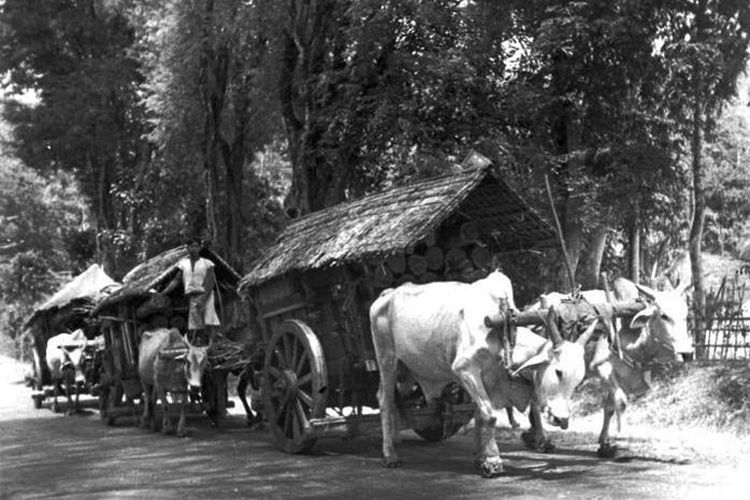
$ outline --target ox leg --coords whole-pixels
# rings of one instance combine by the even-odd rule
[[[157,396],[162,402],[162,427],[161,432],[166,435],[175,433],[175,429],[172,424],[169,413],[170,405],[167,399],[167,394],[166,390],[160,387],[155,387],[154,390],[157,391]]]
[[[237,393],[246,413],[247,423],[248,426],[253,426],[259,420],[253,413],[247,400],[246,392],[251,374],[249,367],[240,374],[237,386]]]
[[[475,416],[475,448],[477,452],[476,463],[483,477],[493,477],[502,473],[503,468],[495,438],[495,427],[496,421],[489,398],[482,381],[481,368],[478,363],[466,358],[462,358],[455,361],[451,368],[476,405]]]
[[[60,412],[60,407],[58,401],[58,397],[60,390],[60,385],[61,381],[54,381],[53,384],[53,404],[52,406],[53,412],[57,413]]]
[[[153,429],[154,425],[153,418],[153,406],[152,395],[153,387],[145,383],[142,383],[142,387],[143,395],[142,399],[143,403],[143,413],[141,419],[141,423],[140,427],[143,429]]]
[[[80,404],[79,399],[80,395],[81,387],[78,383],[75,383],[75,399],[74,412],[76,412],[80,411]]]
[[[506,411],[509,423],[513,429],[516,429],[520,427],[520,425],[515,418],[513,408],[512,406],[508,406],[507,408],[506,406]]]
[[[554,451],[556,447],[546,435],[544,430],[540,411],[538,405],[532,401],[529,407],[529,416],[530,428],[526,431],[522,432],[521,437],[526,447],[541,452],[546,453]]]
[[[187,437],[188,433],[186,427],[186,407],[188,403],[188,397],[187,393],[179,395],[180,399],[179,407],[180,411],[179,418],[176,430],[176,436],[181,437]]]
[[[475,461],[475,466],[482,477],[489,478],[497,476],[503,472],[503,468],[502,461],[499,455],[499,451],[495,437],[495,428],[494,423],[489,425],[481,415],[481,411],[477,408],[474,415],[475,425],[475,450],[477,450],[477,455]]]
[[[70,416],[75,414],[75,408],[73,399],[72,394],[73,388],[75,385],[75,381],[71,381],[69,377],[65,377],[65,389],[67,401],[67,406],[66,415]]]
[[[604,415],[602,429],[599,438],[599,448],[597,451],[597,455],[602,458],[613,458],[617,455],[618,449],[616,445],[612,443],[609,431],[612,417],[616,414],[618,423],[618,433],[620,430],[620,416],[625,409],[627,404],[627,398],[624,392],[619,387],[615,386],[608,390],[603,412]]]
[[[603,424],[599,439],[599,448],[597,452],[597,455],[603,458],[613,458],[616,454],[616,446],[612,444],[609,438],[609,429],[612,417],[615,411],[615,405],[614,390],[608,390],[603,411]]]

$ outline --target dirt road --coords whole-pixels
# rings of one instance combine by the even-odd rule
[[[521,447],[517,431],[501,431],[499,441],[506,468],[505,476],[483,480],[472,471],[472,434],[457,436],[438,444],[427,443],[407,431],[399,448],[404,464],[401,469],[387,470],[380,467],[380,444],[378,439],[321,440],[311,455],[290,456],[277,451],[269,435],[248,430],[238,412],[228,418],[223,428],[211,428],[203,417],[188,421],[193,435],[186,439],[164,436],[126,425],[109,427],[102,424],[92,408],[70,418],[50,412],[48,403],[42,411],[33,409],[28,389],[20,383],[20,366],[4,357],[0,361],[0,498],[65,498],[88,499],[131,498],[147,499],[300,498],[394,499],[403,498],[545,498],[640,498],[747,498],[749,463],[743,460],[736,440],[726,439],[734,448],[725,461],[720,447],[722,438],[705,436],[706,452],[694,444],[692,431],[662,432],[649,438],[631,437],[632,454],[621,461],[601,461],[594,456],[595,435],[590,427],[553,435],[560,446],[556,453],[546,455],[529,452]]]

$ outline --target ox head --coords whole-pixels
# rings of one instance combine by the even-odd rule
[[[657,362],[679,361],[693,356],[693,348],[687,325],[688,307],[683,294],[689,286],[684,284],[676,289],[659,292],[642,285],[635,285],[641,295],[647,299],[647,305],[632,318],[629,328],[640,331],[639,337],[630,348],[634,350],[643,349]]]
[[[558,317],[551,306],[547,316],[547,328],[549,335],[549,340],[540,346],[536,353],[523,362],[514,372],[514,375],[526,369],[532,369],[535,393],[534,398],[540,410],[551,425],[567,429],[570,416],[570,403],[574,390],[582,381],[586,372],[584,357],[585,345],[595,330],[597,320],[592,321],[583,334],[573,343],[562,338],[556,324]]]
[[[208,350],[210,346],[197,347],[191,344],[186,336],[184,340],[189,349],[179,358],[185,360],[185,374],[187,382],[190,387],[199,388],[202,386],[202,380],[203,374],[208,364]]]
[[[87,340],[82,330],[79,329],[70,334],[66,343],[59,345],[59,347],[64,353],[65,360],[62,365],[63,370],[69,370],[74,372],[74,380],[76,384],[83,384],[85,380],[85,376],[83,370],[83,364],[84,350],[87,345]]]

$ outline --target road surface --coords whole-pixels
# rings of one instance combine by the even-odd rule
[[[749,467],[741,458],[723,460],[720,450],[704,454],[692,444],[681,445],[679,436],[690,434],[689,430],[670,437],[631,438],[635,452],[619,461],[602,461],[594,456],[595,433],[588,429],[553,434],[560,447],[554,455],[529,452],[520,446],[519,431],[501,430],[498,439],[507,473],[496,479],[481,479],[472,469],[472,433],[456,436],[440,444],[426,443],[411,432],[404,432],[399,451],[404,464],[400,469],[383,469],[380,465],[380,444],[379,439],[321,440],[310,455],[292,456],[278,452],[269,433],[248,430],[239,412],[234,409],[222,428],[211,428],[206,418],[189,419],[191,437],[182,439],[148,432],[129,425],[105,426],[92,407],[73,417],[51,412],[48,401],[42,410],[34,410],[29,389],[21,383],[21,368],[7,358],[0,358],[0,498],[6,498],[137,499],[310,498],[354,499],[445,498],[477,499],[538,498],[606,498],[747,498]]]

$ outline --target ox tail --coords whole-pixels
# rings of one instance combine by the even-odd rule
[[[395,352],[394,342],[391,330],[391,305],[394,289],[386,289],[381,294],[373,303],[370,308],[370,329],[378,367],[382,375],[384,368],[384,364],[395,363]],[[395,364],[389,368],[396,369]]]

